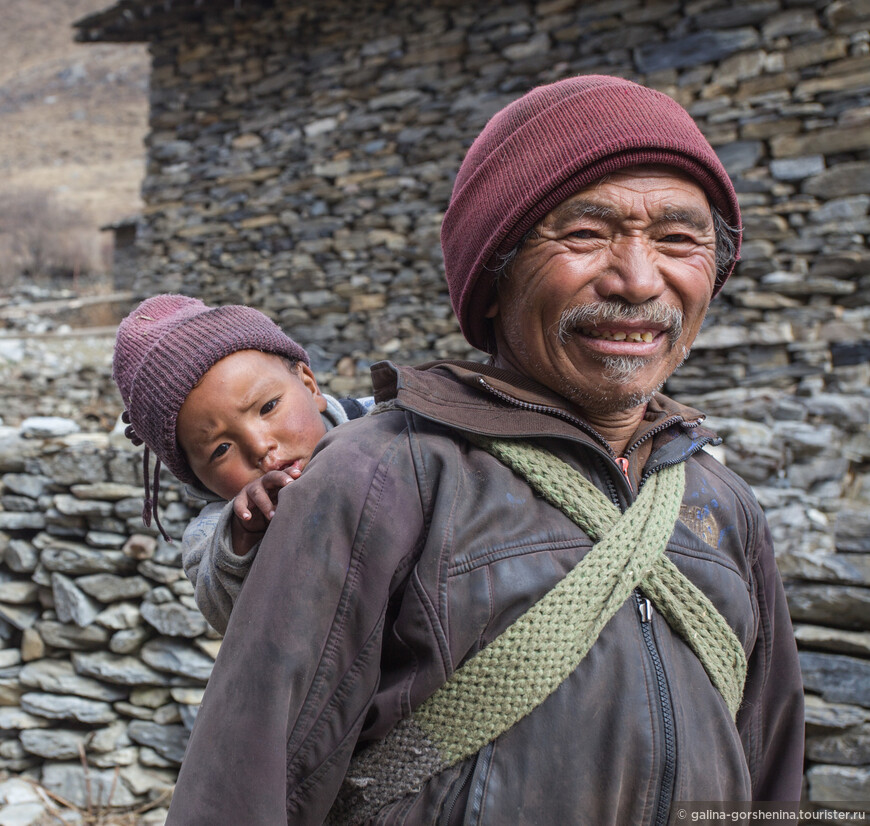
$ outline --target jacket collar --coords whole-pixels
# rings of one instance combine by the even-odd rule
[[[453,428],[484,435],[513,438],[548,437],[566,438],[590,444],[611,456],[615,456],[607,443],[564,398],[529,378],[491,365],[467,361],[436,361],[413,367],[398,366],[387,360],[372,366],[372,377],[376,402],[393,400],[397,406]],[[702,413],[657,393],[648,405],[645,418],[631,440],[630,447],[673,428],[693,430],[693,440],[700,436],[716,439],[715,433],[699,426],[705,417]]]

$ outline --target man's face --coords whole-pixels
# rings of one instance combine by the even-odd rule
[[[292,367],[278,355],[243,349],[218,361],[189,393],[178,414],[176,426],[177,438],[195,475],[210,490],[227,500],[232,499],[243,487],[271,470],[303,470],[326,428],[320,415],[326,408],[326,402],[310,369],[301,361]]]
[[[495,363],[531,377],[589,413],[610,413],[642,406],[682,362],[701,327],[712,294],[715,278],[715,237],[709,201],[699,185],[676,170],[658,167],[628,169],[608,176],[567,198],[540,221],[503,278],[488,314],[493,320],[497,349]]]

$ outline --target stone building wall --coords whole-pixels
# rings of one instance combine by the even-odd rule
[[[723,459],[753,485],[768,514],[796,628],[808,701],[807,795],[858,807],[870,798],[870,275],[867,237],[870,227],[870,6],[863,0],[786,0],[667,2],[407,2],[319,3],[132,2],[152,9],[148,22],[82,26],[82,36],[152,40],[152,102],[138,294],[175,289],[218,303],[247,302],[267,311],[311,351],[318,376],[336,394],[366,391],[368,364],[385,357],[404,362],[471,355],[450,313],[440,262],[437,233],[455,173],[467,146],[493,112],[535,84],[579,73],[619,73],[660,89],[685,104],[720,154],[739,191],[746,232],[743,262],[713,307],[695,350],[667,387],[680,400],[703,408],[724,438]],[[73,744],[85,735],[88,758],[97,769],[121,765],[124,788],[132,794],[151,795],[170,780],[216,641],[199,623],[171,545],[143,550],[134,488],[134,462],[126,448],[104,433],[44,437],[26,427],[8,429],[0,442],[0,541],[5,549],[0,593],[1,639],[0,765],[75,780]],[[167,483],[166,511],[177,535],[191,509]]]
[[[316,353],[316,366],[340,393],[365,389],[369,364],[384,357],[409,361],[470,353],[450,314],[438,247],[439,224],[463,153],[491,114],[532,86],[577,73],[601,72],[627,76],[671,94],[691,111],[734,177],[743,207],[747,241],[741,266],[714,311],[699,353],[671,389],[695,393],[742,385],[812,391],[835,382],[859,386],[867,380],[867,210],[870,187],[870,38],[866,3],[763,0],[736,5],[725,1],[581,3],[570,0],[470,4],[444,0],[426,3],[364,2],[347,15],[344,0],[304,3],[283,1],[265,8],[250,2],[197,17],[167,15],[150,44],[154,62],[148,152],[140,293],[173,288],[217,302],[248,302],[270,313]]]

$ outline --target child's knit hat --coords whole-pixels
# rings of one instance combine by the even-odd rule
[[[159,458],[153,475],[156,488],[161,461],[181,481],[193,484],[197,481],[177,440],[176,423],[179,410],[190,392],[210,368],[224,357],[241,350],[259,350],[309,364],[308,354],[264,314],[252,308],[239,305],[209,307],[199,300],[181,295],[162,294],[146,299],[119,324],[113,358],[113,377],[120,390],[125,408],[123,419],[129,426],[125,433],[136,444],[145,443],[146,524],[150,524],[150,513],[156,513],[156,490],[152,503],[148,488],[148,448]]]
[[[457,175],[449,206],[442,223],[441,240],[451,302],[467,341],[481,350],[491,347],[486,311],[493,297],[494,274],[499,262],[541,218],[565,199],[609,173],[633,166],[658,164],[674,167],[695,180],[731,227],[740,227],[739,207],[733,185],[717,156],[686,110],[667,95],[617,77],[590,75],[570,78],[532,90],[494,115],[470,148]],[[715,295],[731,272],[720,273],[715,286]]]

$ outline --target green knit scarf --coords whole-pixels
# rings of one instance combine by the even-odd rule
[[[678,517],[685,484],[684,464],[661,469],[647,480],[634,503],[623,513],[580,473],[545,450],[526,442],[468,437],[527,481],[537,494],[562,511],[597,542],[573,570],[497,638],[460,667],[446,683],[380,741],[360,752],[353,760],[327,823],[344,824],[360,822],[394,799],[416,791],[433,775],[477,753],[542,703],[575,670],[611,618],[639,586],[670,625],[695,652],[734,717],[741,702],[747,663],[740,641],[712,603],[663,553]]]

